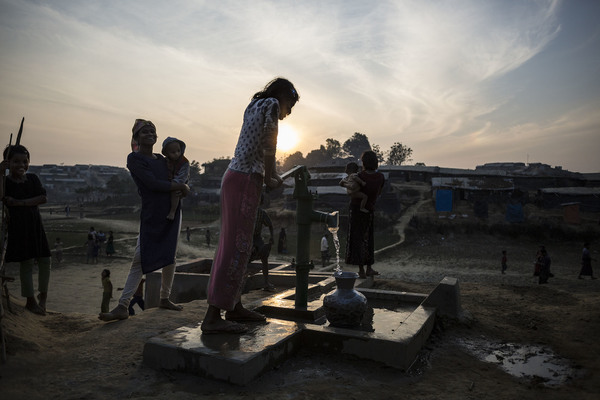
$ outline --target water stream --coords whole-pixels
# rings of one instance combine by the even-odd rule
[[[339,239],[337,233],[339,228],[337,227],[328,227],[328,229],[332,235],[333,240],[335,249],[336,251],[336,265],[334,269],[334,274],[339,274],[343,271],[340,265],[340,244]]]

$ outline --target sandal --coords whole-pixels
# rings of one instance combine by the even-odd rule
[[[226,321],[221,321],[222,323],[218,326],[212,327],[207,327],[201,326],[202,334],[241,334],[247,332],[248,328],[244,325],[236,322]]]
[[[266,317],[259,313],[248,309],[244,309],[240,312],[236,311],[229,312],[229,311],[225,313],[225,318],[227,321],[246,322],[262,322],[266,321]]]

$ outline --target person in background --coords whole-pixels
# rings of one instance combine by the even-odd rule
[[[280,186],[282,181],[275,169],[275,159],[278,130],[278,120],[283,120],[292,110],[299,97],[292,83],[282,78],[276,78],[267,84],[263,90],[254,94],[244,113],[243,124],[233,157],[222,179],[221,192],[221,226],[219,241],[211,271],[207,294],[208,308],[201,325],[202,333],[242,333],[247,331],[247,326],[242,322],[265,321],[265,316],[242,306],[241,295],[248,262],[252,249],[252,239],[256,215],[263,184],[272,189]],[[221,316],[221,310],[225,310],[225,320]]]
[[[384,175],[377,171],[378,167],[378,159],[376,153],[370,150],[364,152],[361,157],[363,167],[363,171],[359,173],[359,177],[367,184],[361,189],[369,197],[365,207],[370,212],[366,213],[360,211],[360,200],[356,198],[351,199],[349,210],[349,223],[347,235],[346,250],[346,256],[345,263],[359,266],[359,277],[364,279],[368,276],[374,276],[380,273],[372,268],[374,261],[374,207],[376,202],[382,191],[385,180]],[[364,267],[366,264],[366,272]]]
[[[551,259],[548,254],[545,248],[541,250],[541,266],[540,270],[538,283],[540,284],[544,284],[548,283],[548,280],[550,276],[550,273]]]
[[[138,189],[142,204],[140,216],[140,230],[130,270],[118,305],[108,313],[101,313],[98,318],[104,321],[123,320],[129,317],[128,308],[132,297],[137,290],[144,274],[162,269],[162,276],[159,307],[171,310],[182,311],[182,306],[175,304],[169,299],[173,282],[175,270],[175,260],[180,229],[181,218],[179,206],[174,220],[165,219],[170,209],[171,191],[178,191],[182,197],[189,194],[189,188],[187,184],[170,181],[166,158],[160,154],[153,153],[153,147],[157,140],[156,127],[151,121],[137,119],[132,129],[132,140],[136,145],[127,158],[127,166]]]
[[[274,285],[269,282],[269,266],[268,259],[274,240],[273,234],[274,234],[272,222],[265,210],[260,207],[258,207],[253,237],[253,247],[251,255],[249,259],[249,263],[255,260],[260,260],[262,265],[262,270],[264,282],[263,290],[268,291],[275,291]],[[262,236],[262,230],[264,226],[268,227],[270,235],[268,243],[264,243]]]
[[[506,250],[502,250],[501,267],[501,273],[504,274],[507,268],[507,254]]]
[[[322,267],[324,268],[327,264],[328,263],[330,258],[329,249],[329,245],[326,233],[324,233],[321,239],[320,244],[320,248],[322,263]]]
[[[583,247],[581,263],[581,269],[579,274],[578,279],[583,279],[583,276],[589,276],[593,279],[597,279],[593,274],[592,266],[591,264],[592,260],[597,261],[592,258],[589,250],[590,246],[590,242],[586,242]]]
[[[8,145],[3,152],[3,160],[0,166],[1,171],[9,170],[4,185],[0,185],[0,197],[8,211],[7,245],[5,256],[5,262],[19,262],[21,289],[21,295],[26,298],[26,308],[33,313],[40,315],[46,315],[46,306],[51,266],[51,252],[44,229],[38,205],[47,203],[46,191],[37,175],[27,172],[30,164],[30,154],[26,147],[21,145]],[[33,269],[36,262],[38,269],[38,291],[37,302],[34,296]]]
[[[101,312],[106,314],[109,310],[110,304],[110,300],[112,297],[113,286],[110,277],[110,270],[104,269],[101,274],[101,277],[103,289],[103,296],[101,306]]]
[[[107,240],[105,251],[107,257],[111,257],[115,252],[114,243],[114,238],[113,231],[109,231],[109,234]]]
[[[285,230],[286,229],[282,227],[278,235],[278,244],[277,251],[278,249],[278,254],[286,254],[287,252],[287,235]]]

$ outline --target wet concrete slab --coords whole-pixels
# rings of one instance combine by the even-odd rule
[[[369,309],[360,327],[349,329],[329,326],[322,307],[323,297],[332,289],[330,278],[309,287],[313,296],[305,309],[294,309],[295,290],[290,290],[246,306],[266,314],[268,322],[251,324],[248,332],[241,335],[227,334],[203,335],[199,325],[183,327],[150,339],[145,345],[143,354],[144,362],[153,368],[181,371],[243,385],[292,356],[301,346],[320,352],[352,355],[364,359],[376,361],[401,370],[408,370],[429,337],[434,326],[436,316],[450,299],[451,306],[445,314],[450,315],[460,308],[458,282],[446,277],[430,295],[363,288],[356,288],[368,298]],[[367,279],[364,286],[371,286]]]
[[[195,326],[185,326],[150,339],[145,345],[143,353],[144,363],[154,368],[181,371],[242,385],[249,382],[267,370],[272,368],[291,356],[299,348],[300,336],[303,326],[291,321],[268,319],[266,323],[248,324],[250,330],[243,334],[203,334],[199,324]]]

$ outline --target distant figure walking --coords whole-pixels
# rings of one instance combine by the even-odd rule
[[[541,284],[546,284],[550,275],[551,258],[549,256],[545,248],[541,250],[541,266],[539,275],[539,279],[538,283]]]
[[[110,304],[110,300],[112,297],[113,286],[110,277],[110,270],[104,269],[101,274],[102,283],[103,289],[103,294],[101,306],[101,312],[106,314],[109,310]]]
[[[541,268],[542,268],[542,251],[545,251],[545,246],[541,245],[538,250],[535,257],[534,264],[534,269],[533,276],[539,276]]]
[[[507,254],[506,250],[502,250],[501,267],[501,273],[504,274],[507,268]]]
[[[285,230],[286,229],[282,227],[278,235],[278,244],[277,251],[278,249],[278,254],[286,254],[287,252],[287,235]]]
[[[114,238],[113,231],[109,231],[109,235],[108,236],[105,250],[106,254],[107,257],[111,257],[115,252],[114,243]]]
[[[324,233],[321,239],[320,244],[320,248],[322,263],[322,267],[325,268],[330,259],[329,249],[329,245],[326,233]]]
[[[87,239],[85,243],[84,242],[84,246],[86,249],[86,264],[89,264],[90,262],[95,263],[97,262],[97,255],[98,253],[95,236],[90,233],[88,233]]]
[[[590,242],[585,242],[582,253],[581,268],[578,278],[583,280],[583,276],[589,276],[593,279],[598,279],[593,276],[593,272],[591,262],[592,260],[597,261],[592,258],[589,250],[590,246]]]
[[[191,232],[189,227],[190,226],[186,227],[186,239],[189,243],[191,236]]]
[[[205,238],[207,247],[210,248],[211,238],[211,234],[209,229],[207,227],[205,234]]]

